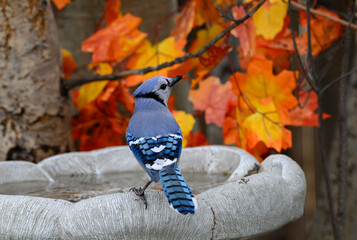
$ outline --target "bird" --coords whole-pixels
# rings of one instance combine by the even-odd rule
[[[136,159],[151,179],[142,187],[130,189],[143,201],[147,210],[147,202],[144,192],[151,183],[160,181],[168,201],[171,208],[180,213],[185,215],[189,213],[194,214],[197,207],[197,202],[193,194],[181,172],[178,165],[182,149],[182,141],[183,137],[179,126],[174,117],[168,108],[167,103],[172,88],[177,82],[183,78],[183,74],[172,78],[160,76],[151,78],[142,83],[134,92],[132,96],[135,98],[135,105],[134,112],[129,122],[126,134],[127,142],[129,147]]]

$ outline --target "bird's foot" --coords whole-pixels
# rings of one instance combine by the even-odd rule
[[[145,191],[145,189],[140,187],[138,188],[134,188],[134,187],[132,188],[128,191],[133,191],[138,197],[139,195],[139,198],[143,201],[145,205],[145,209],[147,209],[147,201],[144,193]]]

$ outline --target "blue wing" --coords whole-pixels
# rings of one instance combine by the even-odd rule
[[[164,166],[174,168],[179,159],[181,153],[182,145],[182,136],[181,131],[177,131],[176,133],[163,135],[162,136],[144,137],[138,138],[133,136],[130,132],[127,132],[127,142],[129,146],[135,157],[143,168],[146,171],[153,181],[158,182],[160,178],[159,177],[159,170]]]

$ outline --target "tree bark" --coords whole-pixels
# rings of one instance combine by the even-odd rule
[[[57,30],[49,0],[0,0],[0,119],[0,161],[9,160],[24,160],[37,162],[48,156],[70,150],[72,146],[70,127],[70,108],[69,99],[60,95],[61,58]]]

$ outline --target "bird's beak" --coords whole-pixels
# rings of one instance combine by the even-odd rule
[[[185,76],[181,75],[178,75],[178,76],[171,78],[168,79],[170,83],[170,87],[172,87],[180,80]]]

